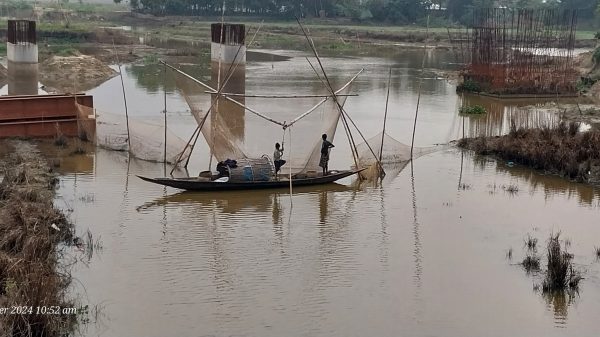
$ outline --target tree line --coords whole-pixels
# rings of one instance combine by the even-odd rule
[[[422,23],[428,15],[438,20],[444,20],[448,23],[455,23],[464,24],[470,16],[471,11],[475,8],[495,7],[518,8],[543,8],[578,9],[580,17],[585,20],[600,17],[600,0],[224,0],[128,0],[131,8],[135,11],[159,15],[176,15],[219,16],[223,11],[223,3],[226,15],[272,17],[291,18],[295,16],[304,17],[341,17],[359,21],[383,22],[397,24],[403,24]],[[124,0],[113,0],[118,4]]]

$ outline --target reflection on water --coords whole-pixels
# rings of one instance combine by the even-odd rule
[[[295,188],[291,201],[288,190],[211,193],[184,193],[143,182],[134,175],[162,175],[164,166],[129,160],[122,154],[100,150],[90,154],[96,163],[93,173],[64,173],[57,203],[71,206],[79,232],[89,228],[103,243],[102,255],[94,257],[89,267],[80,267],[73,273],[85,286],[91,303],[105,303],[108,322],[106,328],[92,326],[90,335],[166,336],[179,335],[285,335],[294,330],[300,335],[397,335],[407,331],[414,335],[478,336],[491,329],[509,333],[563,335],[553,329],[555,322],[568,331],[595,332],[593,316],[600,301],[599,264],[589,264],[577,312],[569,310],[558,297],[548,304],[548,317],[531,289],[531,280],[503,258],[507,247],[522,245],[523,235],[536,226],[544,234],[560,228],[566,237],[572,238],[576,262],[593,261],[591,250],[600,232],[597,223],[598,202],[582,203],[557,189],[531,188],[534,177],[522,178],[520,168],[504,168],[491,162],[482,164],[454,149],[418,158],[411,170],[403,170],[396,178],[379,186],[351,187],[350,181],[314,188]],[[523,194],[487,193],[489,184],[517,185]],[[471,189],[455,189],[463,160],[462,179]],[[570,190],[585,192],[588,187],[562,181]],[[91,203],[81,197],[91,193],[95,196]],[[570,221],[574,212],[578,213],[576,224]],[[377,317],[365,322],[363,316]],[[476,317],[475,322],[460,317]]]
[[[108,317],[106,326],[90,326],[90,336],[238,336],[423,336],[594,335],[599,329],[596,316],[600,306],[600,264],[594,262],[593,247],[598,246],[600,198],[597,189],[488,160],[483,161],[452,148],[421,157],[408,168],[390,169],[382,183],[355,185],[351,179],[320,187],[284,190],[216,193],[185,193],[140,181],[135,175],[163,176],[165,166],[128,159],[125,154],[98,149],[87,157],[73,156],[74,161],[93,159],[91,170],[86,163],[80,173],[74,164],[65,165],[56,203],[74,209],[72,216],[80,232],[89,229],[103,241],[104,251],[86,267],[78,266],[73,275],[85,286],[90,303],[103,303]],[[354,87],[362,96],[349,98],[346,109],[367,136],[381,132],[389,66],[393,66],[393,88],[388,125],[390,136],[409,144],[416,101],[417,70],[410,68],[412,51],[401,51],[386,58],[325,58],[325,64],[340,81],[368,63],[369,68]],[[573,241],[574,260],[587,266],[576,311],[560,298],[547,302],[532,292],[531,279],[504,259],[508,247],[520,247],[533,226],[541,238],[559,230]],[[461,137],[462,122],[456,111],[460,100],[454,93],[454,86],[433,76],[423,80],[423,96],[416,145],[427,146]],[[274,65],[269,62],[248,62],[248,92],[323,92],[302,58],[291,52],[292,58]],[[129,67],[124,80],[133,97],[132,114],[152,117],[160,111],[162,95],[143,88]],[[174,112],[171,123],[184,132],[195,125],[176,89],[167,96]],[[501,132],[507,128],[507,107],[473,129]],[[352,160],[343,138],[337,140],[331,167],[350,167]],[[95,90],[96,103],[110,108],[112,81]],[[264,101],[260,108],[278,114],[298,109]],[[444,67],[445,54],[429,54],[427,67]],[[490,193],[489,186],[517,186],[519,194]],[[189,170],[194,175],[204,167],[206,159],[195,158]],[[252,137],[256,126],[246,123],[246,137]],[[466,131],[477,123],[464,118]],[[311,142],[298,133],[295,142]],[[81,197],[93,193],[93,203]],[[269,135],[262,135],[271,150]]]
[[[479,105],[485,108],[487,113],[481,116],[477,116],[461,117],[466,121],[465,134],[466,137],[488,136],[500,136],[508,133],[512,127],[522,128],[551,127],[555,126],[560,120],[558,109],[553,111],[542,107],[547,103],[552,101],[547,99],[500,99],[477,95],[469,94],[463,94],[461,97],[461,106],[470,106]],[[573,101],[568,99],[561,99],[562,102],[567,103]]]
[[[510,167],[501,162],[497,163],[493,162],[496,166],[497,172],[504,172],[508,173],[519,180],[527,183],[529,193],[536,191],[541,191],[548,198],[552,198],[558,195],[567,199],[576,198],[579,204],[590,206],[600,206],[600,189],[591,185],[579,183],[569,182],[562,178],[554,175],[545,175],[522,166]]]
[[[414,315],[414,319],[418,320],[422,314],[422,308],[419,304],[422,302],[421,295],[423,269],[422,264],[422,256],[421,252],[422,246],[420,236],[420,226],[418,218],[417,203],[417,195],[415,187],[414,166],[414,162],[411,160],[410,165],[411,192],[413,213],[413,230],[412,228],[414,245],[413,255],[414,259],[414,273],[413,280],[415,287],[414,299],[418,308]]]
[[[568,291],[556,291],[554,292],[544,293],[543,296],[549,311],[553,311],[555,323],[557,327],[563,327],[567,324],[568,314],[569,307],[574,303],[577,296],[579,296],[578,292]]]

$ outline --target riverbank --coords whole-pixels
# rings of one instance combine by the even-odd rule
[[[44,54],[64,56],[82,44],[91,43],[106,43],[115,45],[114,51],[125,45],[170,40],[198,43],[210,43],[210,25],[215,22],[219,22],[221,18],[211,17],[169,16],[156,16],[115,9],[113,5],[99,5],[92,8],[75,6],[66,22],[63,17],[46,16],[40,19],[38,26],[38,39],[41,43],[40,55],[43,59]],[[347,19],[319,19],[314,18],[303,21],[321,52],[364,55],[373,49],[392,48],[421,48],[426,41],[429,47],[448,48],[452,46],[449,32],[446,27],[396,26],[382,24],[364,23],[360,24]],[[226,21],[246,24],[249,35],[248,42],[256,29],[260,26],[261,30],[251,48],[286,49],[308,49],[303,33],[294,20],[273,20],[273,18],[247,17],[226,17]],[[592,47],[596,44],[591,31],[578,31],[577,36],[576,47]],[[6,20],[0,20],[0,36],[5,35]],[[460,28],[449,28],[453,31]]]
[[[68,300],[66,294],[71,281],[69,269],[62,257],[65,247],[73,242],[73,227],[64,214],[53,205],[54,190],[58,180],[36,147],[29,142],[17,140],[0,140],[0,239],[0,308],[9,308],[0,314],[0,336],[57,336],[71,330],[77,322],[77,311],[73,302]]]
[[[557,175],[574,181],[595,184],[600,184],[600,131],[592,130],[585,132],[579,132],[579,123],[561,123],[556,128],[528,129],[513,129],[508,135],[497,137],[484,137],[463,139],[458,142],[459,147],[473,151],[477,154],[494,156],[506,161],[526,166],[545,173]]]

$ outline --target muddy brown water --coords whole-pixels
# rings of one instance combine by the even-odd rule
[[[419,158],[401,171],[389,174],[381,185],[357,185],[349,178],[335,185],[295,190],[291,199],[288,191],[251,191],[215,194],[187,193],[142,182],[135,175],[163,176],[164,166],[127,158],[123,153],[97,149],[85,155],[64,158],[57,204],[72,210],[71,216],[81,234],[89,228],[102,245],[88,265],[78,264],[73,274],[80,283],[74,293],[101,312],[86,329],[87,336],[402,336],[594,336],[600,328],[596,315],[600,309],[600,264],[594,257],[594,246],[600,246],[600,192],[592,186],[577,184],[489,159],[476,158],[451,147]],[[361,96],[348,98],[346,108],[369,138],[381,131],[388,67],[394,67],[388,134],[404,143],[409,143],[417,94],[421,50],[400,50],[396,54],[356,58],[327,58],[324,62],[337,82],[363,67],[368,68],[353,89]],[[511,119],[528,126],[553,122],[557,117],[551,112],[520,112],[518,105],[485,101],[494,110],[485,117],[463,119],[456,113],[463,99],[455,95],[455,88],[433,70],[452,67],[451,53],[428,51],[416,143],[423,147],[452,141],[464,134],[500,134],[507,131]],[[541,274],[528,275],[517,263],[525,256],[524,239],[529,233],[540,241],[539,253],[550,233],[558,231],[571,242],[569,249],[584,277],[578,296],[543,296],[532,288],[541,281]],[[160,66],[125,66],[125,80],[131,115],[161,120],[162,88],[167,87],[170,126],[187,138],[195,125],[172,81],[163,81]],[[247,91],[255,93],[323,92],[300,52],[271,51],[291,58],[282,62],[250,61],[247,66]],[[97,109],[118,111],[119,78],[114,78],[93,91]],[[330,167],[347,168],[352,163],[349,149],[339,132]],[[190,165],[191,174],[207,168],[206,145],[202,145]],[[272,113],[292,108],[266,101],[260,107]],[[190,65],[201,76],[210,76],[206,68]],[[260,141],[248,124],[245,135]],[[263,135],[264,144],[273,144],[269,135]],[[512,247],[512,260],[506,257]]]

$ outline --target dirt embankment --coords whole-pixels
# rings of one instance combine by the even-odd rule
[[[580,81],[580,90],[583,95],[586,96],[600,99],[600,62],[595,61],[594,56],[596,53],[600,53],[599,48],[579,55],[574,59],[574,66],[581,78]]]
[[[92,56],[84,55],[60,57],[62,56],[54,56],[40,63],[40,81],[46,86],[54,89],[59,92],[66,93],[71,93],[85,91],[96,87],[114,76],[118,73],[101,61]]]
[[[0,307],[5,308],[20,307],[19,311],[12,314],[2,312],[0,316],[0,336],[62,336],[69,327],[73,327],[78,318],[74,315],[49,314],[37,308],[58,306],[62,308],[73,307],[73,303],[66,300],[66,292],[71,280],[69,275],[68,268],[61,259],[62,247],[73,241],[72,226],[60,210],[53,206],[54,190],[57,179],[37,151],[36,147],[26,142],[13,140],[0,142],[0,206]]]
[[[578,123],[560,123],[558,127],[554,129],[547,128],[541,129],[519,129],[513,130],[507,135],[498,137],[463,139],[457,144],[461,147],[471,150],[480,155],[491,155],[548,173],[555,174],[576,181],[596,184],[600,184],[600,131],[591,130],[580,134]]]
[[[4,66],[0,64],[0,86],[4,85],[6,83],[7,79],[7,70]]]

